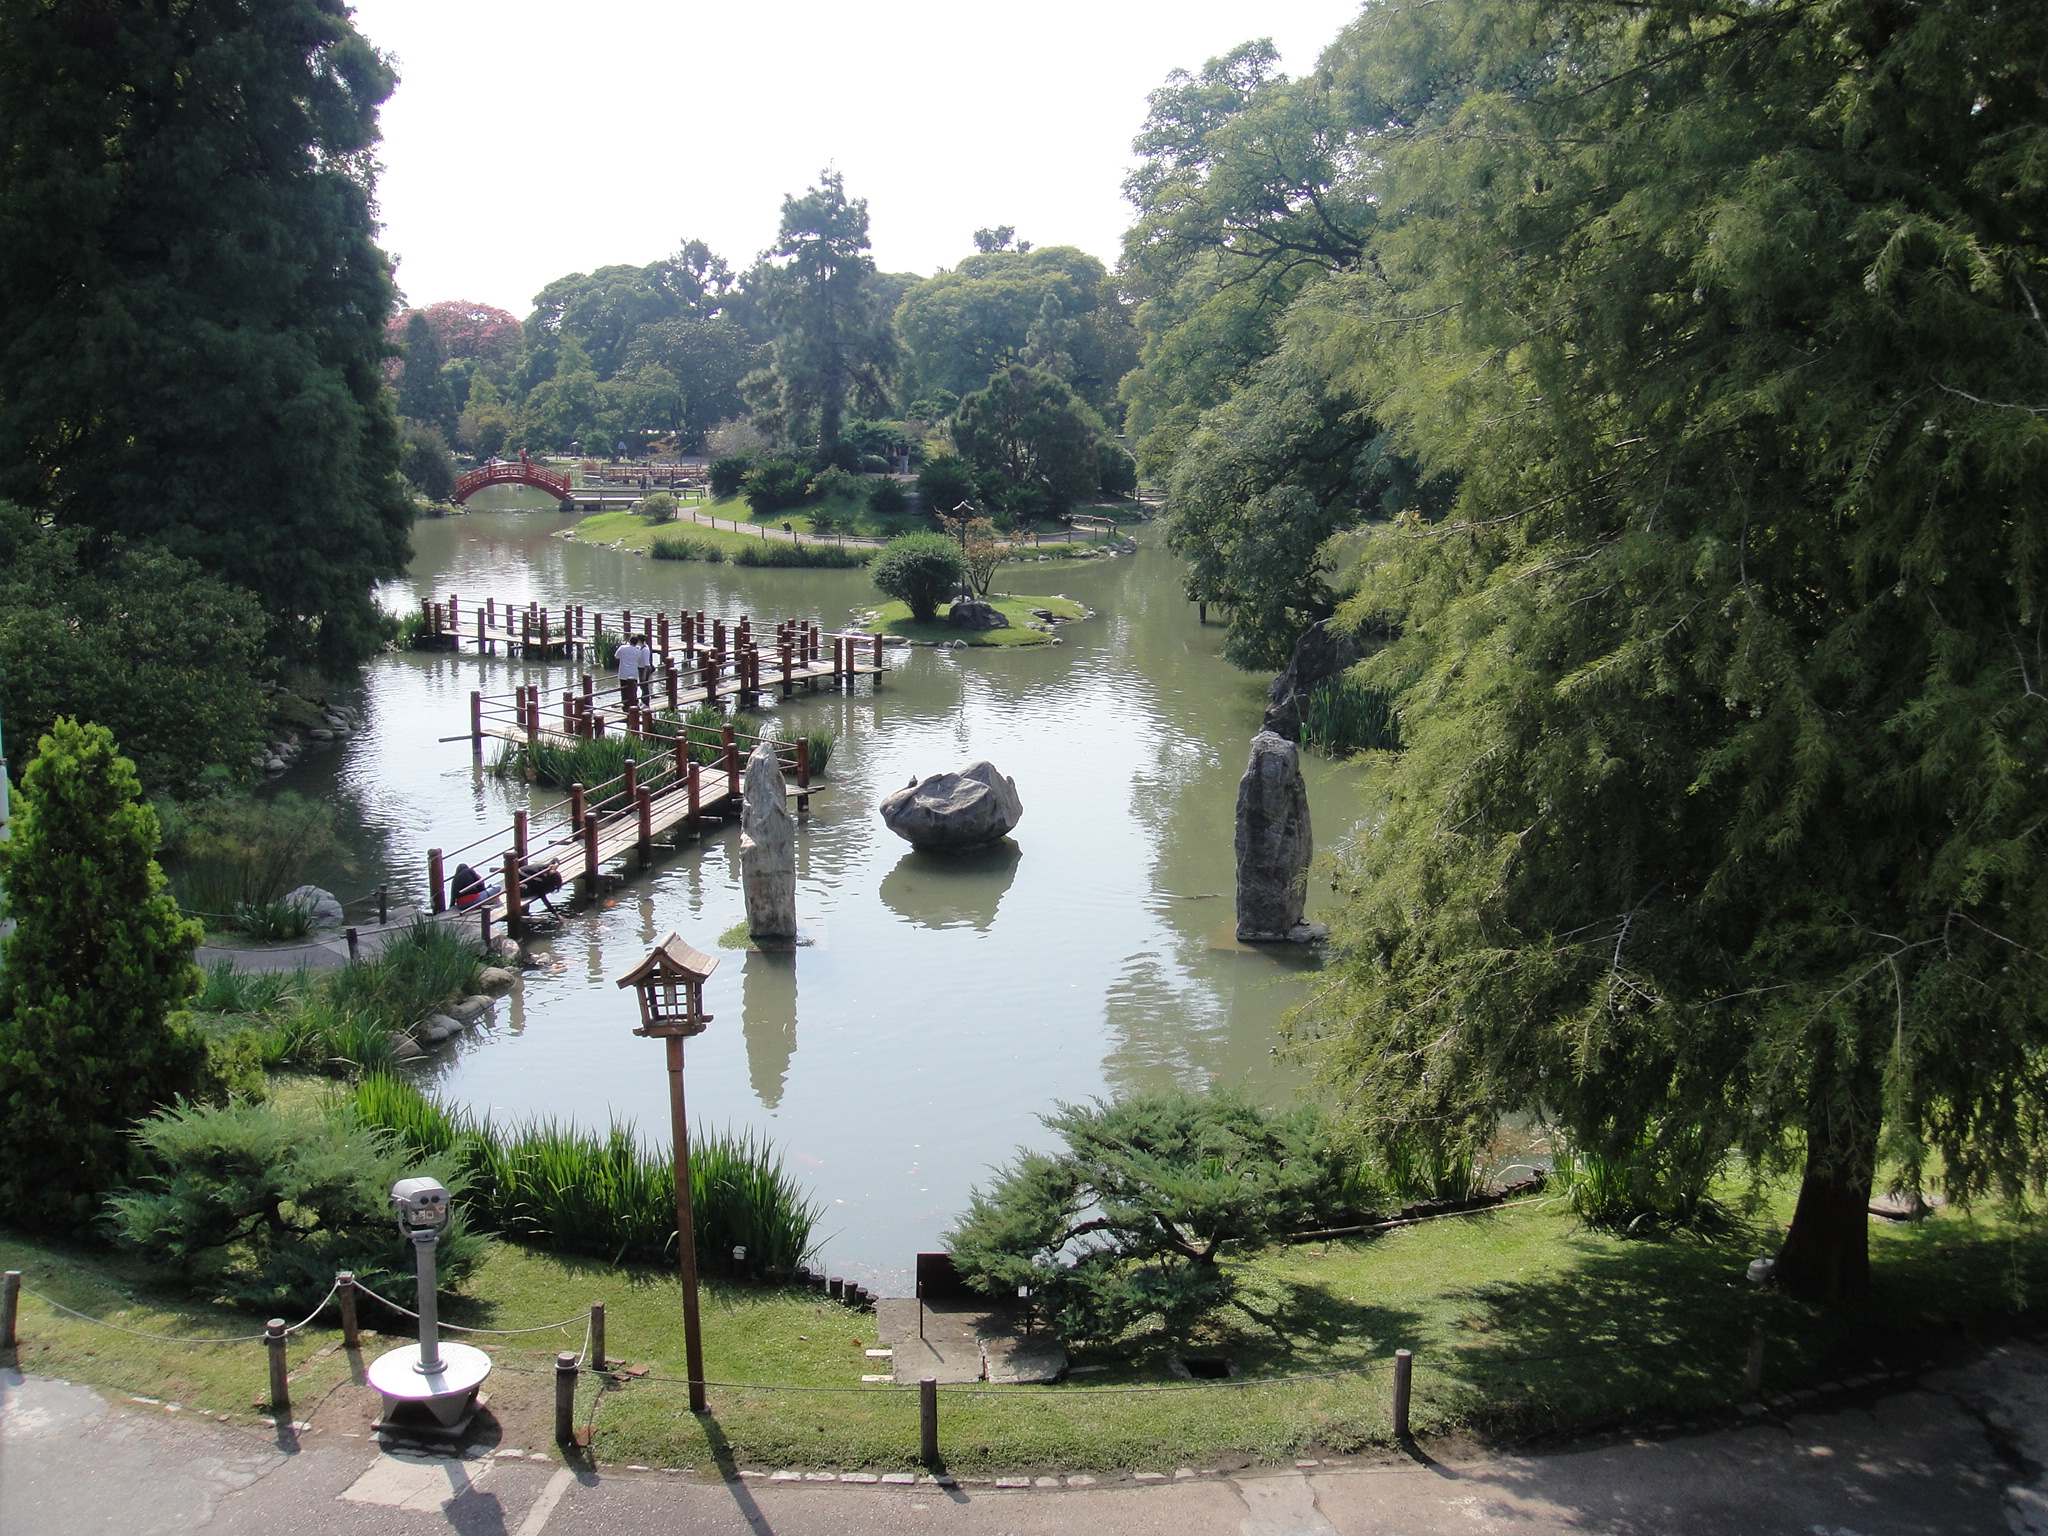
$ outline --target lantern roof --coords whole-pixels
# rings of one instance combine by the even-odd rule
[[[621,988],[638,985],[651,977],[670,979],[680,978],[700,983],[709,978],[719,963],[718,959],[701,953],[686,942],[676,933],[672,932],[654,947],[640,963],[617,980],[616,985]]]

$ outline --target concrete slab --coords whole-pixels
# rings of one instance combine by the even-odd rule
[[[488,1460],[469,1462],[447,1458],[381,1453],[353,1484],[338,1496],[343,1501],[420,1511],[437,1511],[485,1483],[496,1463]]]

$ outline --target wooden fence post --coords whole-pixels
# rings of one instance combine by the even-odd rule
[[[521,858],[517,853],[508,851],[503,858],[503,869],[506,933],[515,940],[523,939],[525,931],[524,919],[526,910],[522,890]]]
[[[732,725],[728,724],[721,727],[722,749],[725,769],[728,780],[728,795],[736,805],[741,793],[740,784],[741,767],[736,745],[735,731]]]
[[[473,754],[480,758],[482,753],[482,696],[480,690],[472,690],[470,696],[471,731]]]
[[[1765,1320],[1760,1316],[1755,1319],[1749,1345],[1745,1377],[1745,1396],[1754,1400],[1760,1393],[1763,1380],[1767,1346],[1767,1330]]]
[[[590,1364],[593,1369],[603,1371],[607,1365],[606,1342],[606,1315],[604,1302],[595,1302],[590,1307]]]
[[[18,1347],[18,1314],[21,1283],[21,1271],[8,1269],[0,1278],[0,1350],[12,1350]]]
[[[920,1462],[928,1468],[936,1468],[939,1464],[937,1395],[937,1378],[927,1376],[920,1379],[919,1388],[920,1414]]]
[[[1396,1439],[1404,1441],[1410,1438],[1410,1411],[1412,1391],[1413,1353],[1406,1349],[1399,1349],[1394,1356],[1393,1391],[1393,1431]]]
[[[576,1356],[566,1351],[557,1354],[555,1374],[555,1402],[554,1425],[556,1442],[566,1447],[574,1444],[574,1416],[575,1394],[579,1369]]]
[[[345,1349],[354,1350],[359,1348],[360,1342],[355,1281],[353,1271],[337,1272],[336,1282],[343,1333],[343,1344]]]
[[[431,848],[428,852],[428,877],[430,888],[430,912],[437,915],[446,908],[443,881],[443,856],[440,848]]]
[[[569,807],[570,829],[573,834],[580,835],[585,818],[585,787],[579,783],[574,783],[569,788]]]
[[[522,864],[528,856],[529,814],[526,809],[518,809],[513,812],[513,822],[514,850]]]
[[[273,1318],[266,1323],[264,1337],[269,1357],[270,1403],[274,1416],[281,1423],[288,1423],[291,1416],[286,1348],[288,1343],[287,1326],[283,1318]]]

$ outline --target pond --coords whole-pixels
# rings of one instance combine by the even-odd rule
[[[615,1116],[660,1137],[667,1114],[661,1046],[633,1036],[634,1006],[612,981],[671,930],[722,961],[705,994],[714,1023],[687,1048],[692,1120],[766,1131],[828,1212],[819,1230],[831,1270],[882,1288],[899,1284],[994,1164],[1047,1138],[1036,1117],[1057,1103],[1167,1083],[1244,1085],[1271,1103],[1291,1096],[1301,1073],[1274,1056],[1279,1017],[1313,985],[1315,957],[1238,946],[1232,921],[1234,795],[1263,706],[1263,682],[1220,661],[1221,628],[1201,626],[1179,588],[1179,563],[1146,529],[1133,556],[1004,568],[997,585],[1024,594],[1064,593],[1093,615],[1062,627],[1057,647],[896,651],[880,689],[794,700],[771,711],[790,728],[838,733],[827,782],[798,831],[798,915],[809,944],[788,955],[718,946],[744,915],[735,825],[665,857],[537,945],[550,961],[499,1006],[497,1022],[424,1070],[447,1098],[503,1117],[554,1116],[600,1127]],[[426,848],[453,848],[559,797],[477,766],[466,737],[468,691],[568,686],[569,670],[468,656],[399,654],[374,662],[360,684],[363,730],[286,774],[283,787],[335,800],[358,853],[354,872],[333,882],[345,897],[388,878],[396,891],[423,892]],[[660,562],[555,537],[570,521],[550,510],[478,513],[420,523],[410,579],[385,593],[394,612],[428,591],[476,599],[818,620],[835,629],[877,601],[865,574]],[[1025,812],[1011,848],[950,863],[912,852],[880,823],[875,805],[890,788],[985,757],[1017,781]],[[1351,837],[1365,814],[1364,769],[1304,758],[1320,853]],[[1311,890],[1311,917],[1332,898],[1326,880]]]

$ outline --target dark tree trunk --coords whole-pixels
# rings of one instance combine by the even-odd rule
[[[1790,1229],[1778,1258],[1775,1277],[1782,1290],[1799,1300],[1831,1305],[1864,1296],[1869,1284],[1868,1207],[1875,1166],[1877,1126],[1875,1113],[1857,1116],[1858,1128],[1810,1131],[1807,1164]]]

